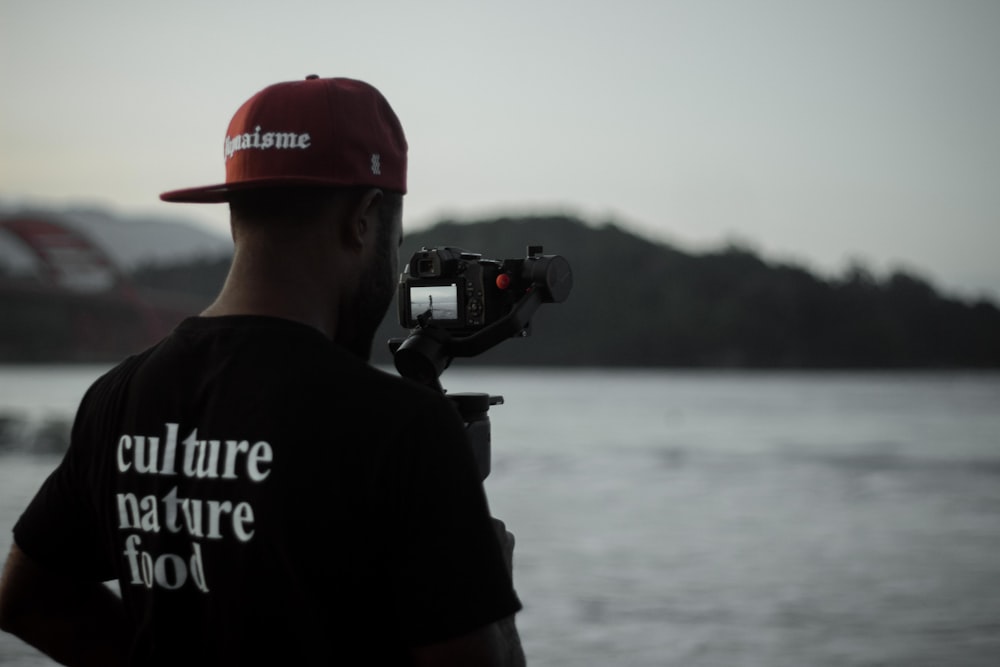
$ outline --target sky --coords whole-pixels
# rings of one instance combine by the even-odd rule
[[[165,204],[157,196],[165,190],[223,181],[223,138],[230,118],[243,101],[267,84],[311,75],[360,77],[382,90],[403,122],[411,151],[405,225],[416,230],[443,218],[478,219],[499,214],[569,213],[595,224],[613,222],[635,232],[697,252],[736,241],[776,261],[793,261],[829,277],[858,262],[880,275],[899,268],[917,272],[955,296],[1000,298],[1000,2],[993,0],[763,0],[419,2],[190,1],[0,0],[0,201],[103,206],[120,213],[178,216],[228,234],[226,206]]]

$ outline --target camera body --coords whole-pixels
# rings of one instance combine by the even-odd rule
[[[398,312],[400,325],[408,329],[423,326],[432,326],[444,329],[457,336],[471,335],[508,314],[531,285],[522,278],[525,259],[511,259],[497,260],[483,259],[481,255],[452,247],[436,248],[424,248],[414,253],[400,277],[398,288]]]

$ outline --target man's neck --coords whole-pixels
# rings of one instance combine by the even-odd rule
[[[296,256],[284,253],[267,255],[238,247],[225,283],[217,299],[200,314],[205,317],[213,317],[231,315],[260,315],[278,317],[302,323],[315,328],[332,340],[337,336],[339,293],[328,271],[310,269],[307,257],[296,263],[281,258]]]

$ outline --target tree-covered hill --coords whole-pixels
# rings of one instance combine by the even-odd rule
[[[534,365],[577,365],[766,368],[1000,368],[1000,309],[988,302],[969,303],[945,297],[919,276],[899,272],[878,280],[860,268],[828,281],[798,266],[769,262],[745,248],[729,247],[699,255],[641,238],[611,224],[596,228],[569,217],[551,216],[492,219],[473,223],[444,222],[432,228],[408,235],[401,250],[402,264],[420,247],[456,246],[491,259],[524,258],[527,245],[543,245],[546,253],[563,255],[573,267],[574,288],[566,303],[545,305],[534,316],[532,337],[507,341],[477,358],[474,363]],[[21,288],[0,273],[0,303],[5,317],[0,325],[0,361],[110,361],[150,337],[137,329],[154,330],[131,314],[135,310],[68,293],[43,295]],[[155,297],[160,328],[172,326],[170,319],[197,312],[214,298],[225,278],[229,257],[142,266],[129,274],[137,295]],[[391,363],[384,340],[406,334],[396,321],[395,303],[376,337],[374,362]],[[82,331],[101,345],[71,340],[74,331]]]
[[[824,281],[801,267],[768,263],[749,250],[732,247],[704,254],[693,254],[645,240],[612,225],[594,229],[565,216],[490,220],[474,224],[444,223],[406,239],[403,259],[420,246],[453,245],[493,258],[524,257],[526,245],[544,245],[545,252],[565,256],[572,265],[575,285],[567,302],[543,307],[535,318],[533,338],[509,341],[483,357],[483,361],[502,363],[707,367],[843,368],[849,367],[994,367],[1000,365],[1000,311],[990,303],[968,304],[945,298],[919,277],[898,272],[881,281],[858,269],[835,281]]]
[[[946,298],[920,277],[899,272],[880,280],[858,269],[837,280],[824,280],[800,267],[767,262],[749,250],[733,247],[698,255],[644,239],[611,225],[594,228],[568,217],[499,218],[475,223],[444,222],[427,230],[408,235],[401,251],[402,264],[420,247],[455,246],[494,259],[523,257],[528,245],[543,245],[546,253],[567,257],[574,273],[574,289],[567,302],[543,306],[535,316],[531,338],[510,340],[477,358],[476,363],[560,365],[797,368],[907,368],[1000,367],[1000,309],[986,301],[972,304]],[[138,282],[159,289],[182,288],[210,298],[221,284],[226,262],[203,262],[186,266],[150,268],[136,274]],[[390,363],[383,341],[407,333],[397,325],[394,305],[376,338],[375,361]]]

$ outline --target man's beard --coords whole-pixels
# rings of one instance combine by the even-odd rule
[[[377,239],[376,254],[371,264],[365,269],[360,277],[358,290],[341,311],[336,342],[367,362],[370,358],[374,336],[390,305],[395,291],[395,275],[389,238],[383,238],[381,233]]]

